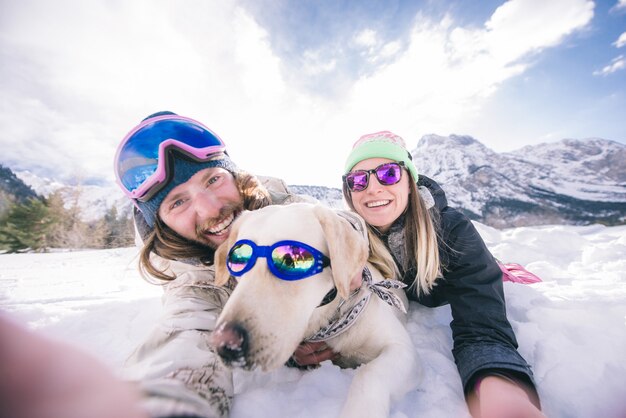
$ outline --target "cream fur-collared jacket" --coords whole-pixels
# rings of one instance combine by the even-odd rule
[[[170,261],[155,256],[160,264],[176,275],[176,279],[163,286],[164,292],[162,299],[163,311],[155,327],[146,339],[128,358],[123,373],[124,377],[137,383],[143,393],[144,406],[151,417],[199,417],[208,418],[228,416],[233,395],[232,373],[220,362],[210,346],[209,340],[217,319],[230,294],[231,288],[214,285],[214,267],[186,261]],[[314,202],[312,198],[292,194],[281,179],[258,177],[271,194],[272,204],[286,204],[305,201]],[[136,217],[137,231],[142,229]]]

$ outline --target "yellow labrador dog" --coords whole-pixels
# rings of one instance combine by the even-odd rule
[[[278,368],[286,363],[302,341],[325,341],[341,358],[334,362],[343,367],[358,367],[340,417],[386,417],[389,413],[390,402],[404,395],[416,379],[416,360],[411,340],[405,327],[407,299],[399,281],[385,279],[367,260],[369,251],[363,220],[351,213],[335,211],[320,205],[299,203],[283,206],[272,206],[242,214],[233,226],[229,238],[216,252],[216,283],[224,285],[232,275],[238,279],[238,283],[220,315],[212,340],[216,351],[227,365],[249,369],[260,367],[266,371]],[[363,275],[363,283],[359,289],[350,292],[350,281],[359,274]]]

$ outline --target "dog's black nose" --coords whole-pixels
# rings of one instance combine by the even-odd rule
[[[226,322],[221,325],[213,332],[212,343],[219,356],[223,359],[225,363],[234,366],[243,367],[248,353],[248,333],[244,327],[240,324],[235,322]]]

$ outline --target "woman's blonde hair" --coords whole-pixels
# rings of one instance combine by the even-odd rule
[[[174,260],[195,259],[208,266],[213,264],[214,250],[202,244],[186,239],[170,228],[157,215],[153,230],[144,241],[144,245],[140,253],[139,263],[140,273],[146,280],[150,281],[154,278],[166,281],[174,280],[177,276],[167,274],[167,268],[163,268],[156,265],[152,253],[165,259]],[[256,177],[242,170],[233,173],[235,183],[243,201],[243,210],[255,210],[269,205],[271,201],[269,193]]]
[[[439,215],[435,208],[427,209],[423,199],[420,194],[415,182],[409,174],[409,192],[407,208],[405,212],[404,231],[405,243],[402,270],[406,272],[415,267],[416,275],[409,289],[417,295],[424,294],[429,294],[442,270],[438,244]],[[382,271],[395,276],[400,276],[399,270],[392,256],[380,237],[376,228],[368,224],[368,234],[370,241],[370,254],[369,261]],[[344,181],[343,188],[343,195],[348,205],[353,211],[357,212],[353,204],[350,191]]]

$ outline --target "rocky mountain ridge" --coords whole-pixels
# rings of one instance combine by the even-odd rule
[[[470,136],[456,135],[445,136],[425,135],[411,151],[419,172],[439,182],[446,192],[450,205],[459,208],[472,219],[498,228],[548,224],[581,224],[600,223],[611,225],[626,223],[626,145],[598,138],[582,140],[565,139],[558,142],[528,146],[512,152],[497,153]],[[86,221],[100,217],[112,206],[116,206],[119,213],[129,213],[132,206],[115,185],[105,186],[84,185],[79,187],[63,185],[51,179],[42,179],[29,172],[17,172],[17,177],[43,197],[62,187],[67,200],[77,199]],[[331,207],[345,208],[340,189],[310,185],[290,185],[291,189],[296,193],[310,196]]]
[[[527,146],[513,152],[498,153],[488,148],[472,137],[452,135],[448,137],[429,135],[422,138],[411,152],[419,172],[438,181],[445,190],[451,205],[461,208],[471,218],[496,227],[508,227],[557,223],[576,224],[598,223],[617,224],[626,222],[626,145],[602,139],[575,140],[567,139],[554,143]]]

